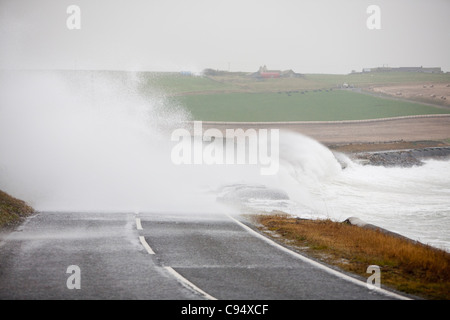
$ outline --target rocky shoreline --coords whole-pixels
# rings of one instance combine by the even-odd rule
[[[425,160],[431,159],[442,160],[446,160],[450,159],[450,147],[433,147],[431,148],[414,149],[404,150],[374,151],[372,152],[363,152],[352,154],[351,158],[355,161],[365,165],[392,167],[410,167],[423,165]]]

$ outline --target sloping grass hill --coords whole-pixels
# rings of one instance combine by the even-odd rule
[[[23,201],[15,198],[4,192],[0,190],[0,228],[14,225],[22,221],[26,217],[34,212],[33,208]]]

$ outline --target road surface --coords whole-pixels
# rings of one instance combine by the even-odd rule
[[[225,215],[200,216],[167,214],[41,212],[32,216],[16,230],[2,235],[0,239],[0,299],[109,299],[198,300],[250,300],[349,299],[398,299],[403,297],[367,288],[365,279],[357,280],[320,266],[277,245],[257,233],[236,219]]]
[[[203,122],[203,130],[210,128],[216,128],[225,132],[226,129],[240,128],[244,130],[251,128],[257,129],[259,128],[288,130],[300,133],[308,136],[324,144],[372,143],[377,142],[413,141],[436,140],[441,140],[450,139],[450,114],[437,115],[409,116],[402,117],[366,120],[342,121],[315,121],[271,122]]]

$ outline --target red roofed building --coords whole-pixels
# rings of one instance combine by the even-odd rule
[[[281,75],[281,71],[275,70],[267,70],[267,67],[265,66],[261,66],[258,72],[260,77],[265,78],[279,78]]]
[[[261,78],[265,79],[274,78],[279,78],[284,77],[282,78],[293,77],[300,77],[303,75],[293,72],[295,71],[289,70],[285,71],[275,70],[268,70],[266,66],[261,66],[258,72],[254,73],[252,76],[256,78]]]

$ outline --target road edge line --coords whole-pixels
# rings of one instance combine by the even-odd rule
[[[344,280],[349,281],[360,286],[363,286],[367,288],[367,283],[340,272],[300,254],[283,246],[263,235],[257,232],[240,221],[231,216],[227,214],[228,217],[247,231],[252,234],[271,245],[289,254],[294,257],[312,265],[321,269]],[[404,300],[412,300],[412,299],[402,295],[386,290],[386,289],[374,287],[374,289],[367,289],[372,290],[397,299]]]
[[[136,219],[136,226],[137,230],[143,230],[140,218],[136,218],[135,221]]]
[[[193,290],[205,297],[206,299],[211,300],[217,300],[217,299],[199,288],[180,274],[171,267],[169,266],[165,266],[164,268],[180,282],[185,286],[192,290]]]
[[[144,236],[139,236],[140,241],[141,243],[150,255],[151,254],[155,254],[155,253],[148,244],[145,239]]]

